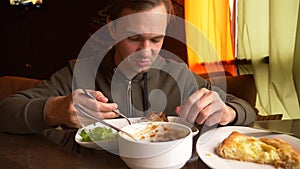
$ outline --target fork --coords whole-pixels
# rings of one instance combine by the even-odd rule
[[[116,109],[112,111],[117,114],[126,119],[129,124],[131,125],[132,123],[128,118],[128,117],[123,114],[118,110],[120,109]],[[92,99],[96,100],[96,98],[88,92],[87,93],[86,89],[82,89],[86,95]]]

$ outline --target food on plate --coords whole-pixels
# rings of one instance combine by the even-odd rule
[[[277,138],[257,138],[249,136],[242,134],[237,131],[233,131],[228,137],[224,139],[217,149],[217,153],[223,158],[237,160],[242,161],[253,162],[261,164],[268,164],[273,165],[277,168],[282,167],[288,169],[300,169],[300,154],[287,142]]]
[[[146,117],[141,120],[141,121],[145,121],[160,122],[168,122],[168,120],[166,114],[162,112],[157,112],[159,113],[154,112],[150,112]]]
[[[288,143],[280,139],[274,138],[260,138],[260,142],[261,141],[276,148],[278,152],[280,159],[278,162],[282,167],[292,169],[300,169],[300,154]]]
[[[88,142],[104,140],[113,140],[117,139],[118,133],[113,131],[111,128],[101,127],[96,127],[90,130],[82,129],[79,135],[82,137],[81,141],[84,142]]]

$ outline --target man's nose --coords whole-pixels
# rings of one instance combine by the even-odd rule
[[[149,41],[147,40],[143,40],[142,42],[141,40],[140,48],[144,50],[145,49],[151,49],[151,46],[149,45],[151,45]]]
[[[151,49],[149,48],[145,49],[141,49],[138,51],[139,55],[140,56],[147,57],[152,56]]]
[[[149,41],[145,40],[146,41],[142,41],[140,45],[139,52],[140,55],[146,56],[151,55],[151,51],[152,47],[151,49],[151,43]]]

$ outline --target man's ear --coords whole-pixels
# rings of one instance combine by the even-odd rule
[[[111,22],[113,21],[109,19],[111,18],[107,17],[106,19],[107,27],[108,25],[108,30],[110,34],[111,37],[115,40],[116,40],[116,29],[114,23],[115,22]]]

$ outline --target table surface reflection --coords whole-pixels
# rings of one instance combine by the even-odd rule
[[[68,168],[77,169],[126,169],[128,168],[118,155],[113,154],[106,151],[93,150],[82,147],[73,140],[77,130],[71,129],[66,129],[64,130],[49,130],[42,135],[40,134],[34,134],[20,135],[4,133],[0,133],[0,168],[11,169],[43,169],[47,168],[64,169]],[[253,124],[252,127],[257,128],[263,128],[277,130],[292,133],[295,137],[300,138],[300,119],[296,119],[292,120],[284,120],[258,121]],[[209,168],[198,158],[197,160],[189,162],[182,169],[188,169]],[[64,138],[59,136],[64,135]],[[54,138],[61,138],[59,140]]]

